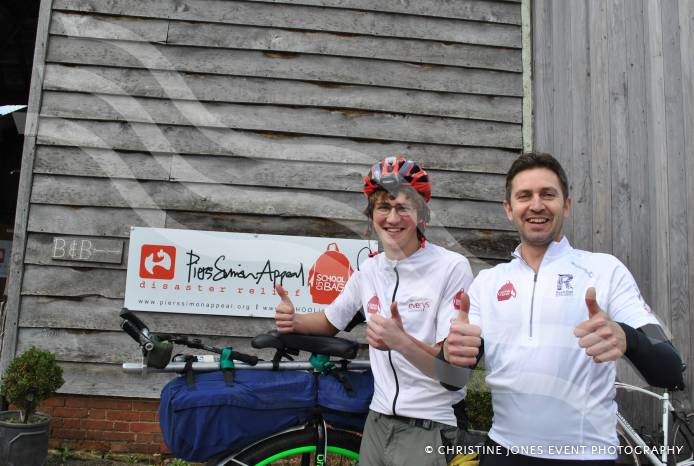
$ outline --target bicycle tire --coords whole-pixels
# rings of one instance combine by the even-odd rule
[[[617,428],[617,433],[620,450],[618,457],[615,463],[617,465],[626,465],[641,466],[641,460],[634,450],[634,444],[625,433],[620,424]],[[630,449],[624,448],[626,447],[630,447]]]
[[[672,445],[676,450],[668,456],[668,465],[672,464],[673,465],[687,461],[694,462],[694,438],[692,438],[689,428],[685,426],[683,421],[677,420],[673,426]]]
[[[289,432],[276,436],[270,437],[256,444],[249,449],[208,462],[207,466],[265,466],[270,465],[280,460],[286,460],[292,458],[301,458],[308,454],[315,454],[315,428],[308,428]],[[361,436],[356,432],[334,429],[328,429],[328,454],[326,459],[322,464],[326,466],[343,466],[354,464],[358,461]]]

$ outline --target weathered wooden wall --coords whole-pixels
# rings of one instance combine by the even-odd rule
[[[692,368],[691,338],[694,322],[689,313],[694,306],[694,96],[694,3],[689,0],[577,0],[569,2],[534,0],[533,21],[534,124],[536,149],[551,152],[559,157],[569,173],[574,199],[574,213],[568,229],[575,247],[612,253],[621,259],[633,273],[645,298],[672,333],[673,341]],[[623,400],[625,410],[643,414],[636,425],[646,424],[653,411],[642,397]],[[694,373],[691,369],[684,373],[691,397]]]
[[[54,350],[66,369],[65,393],[156,396],[162,378],[143,380],[120,373],[119,362],[136,357],[136,348],[118,328],[125,278],[124,265],[55,261],[50,258],[51,239],[57,236],[127,239],[130,225],[317,236],[358,237],[363,233],[361,178],[373,161],[399,152],[420,161],[431,173],[434,184],[432,240],[466,253],[477,269],[507,258],[516,238],[502,213],[503,175],[521,146],[522,83],[520,1],[422,0],[417,2],[337,0],[228,1],[174,0],[44,0],[48,17],[41,79],[35,92],[40,103],[35,142],[29,149],[33,162],[26,219],[19,234],[26,250],[15,278],[15,295],[10,297],[2,361],[33,344]],[[196,332],[220,341],[230,335],[235,346],[248,345],[248,337],[273,327],[271,320],[148,314],[153,329],[170,332]]]

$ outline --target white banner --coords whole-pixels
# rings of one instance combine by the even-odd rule
[[[202,314],[272,317],[279,299],[274,289],[274,284],[283,284],[298,312],[320,312],[341,292],[349,277],[377,246],[375,242],[361,240],[216,232],[133,227],[131,231],[125,297],[125,307],[132,310]]]

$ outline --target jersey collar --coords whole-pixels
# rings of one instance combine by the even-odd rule
[[[382,261],[380,265],[382,269],[386,270],[390,270],[403,264],[416,263],[420,256],[423,256],[425,253],[425,248],[420,246],[414,253],[407,257],[403,259],[398,260],[394,260],[388,259],[384,252],[376,257],[381,257]],[[425,245],[428,243],[426,241]]]
[[[542,265],[553,261],[563,256],[567,253],[573,249],[565,235],[559,242],[553,240],[548,247],[542,259]],[[521,245],[519,244],[516,248],[512,254],[513,257],[519,259],[523,261],[520,251]]]

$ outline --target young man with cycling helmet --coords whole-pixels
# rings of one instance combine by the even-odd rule
[[[470,287],[469,294],[461,296],[462,308],[459,318],[453,321],[444,349],[447,361],[460,366],[474,366],[484,347],[486,382],[492,393],[494,416],[485,451],[481,462],[483,466],[527,466],[612,465],[617,455],[615,383],[615,361],[625,354],[650,385],[671,388],[682,388],[681,361],[650,309],[643,299],[631,274],[618,259],[608,254],[593,253],[572,248],[563,233],[563,223],[569,215],[572,206],[566,174],[557,160],[549,154],[529,153],[520,156],[512,165],[507,175],[504,208],[508,218],[517,228],[521,240],[512,261],[481,272]]]
[[[364,192],[368,200],[365,213],[383,248],[383,252],[368,259],[350,278],[343,291],[323,313],[297,314],[285,291],[278,285],[281,301],[275,310],[278,331],[332,336],[347,326],[362,308],[368,321],[373,316],[395,320],[407,332],[410,343],[428,354],[436,355],[449,330],[451,319],[456,316],[460,293],[469,286],[473,278],[469,263],[463,256],[427,242],[424,234],[430,214],[428,203],[431,196],[431,184],[427,173],[416,163],[401,157],[388,157],[373,166],[364,179]],[[367,331],[370,358],[375,382],[374,393],[364,432],[360,454],[360,466],[446,465],[446,455],[433,453],[439,446],[455,444],[462,436],[453,407],[464,399],[464,391],[449,391],[414,367],[399,352],[391,350],[370,327]]]

